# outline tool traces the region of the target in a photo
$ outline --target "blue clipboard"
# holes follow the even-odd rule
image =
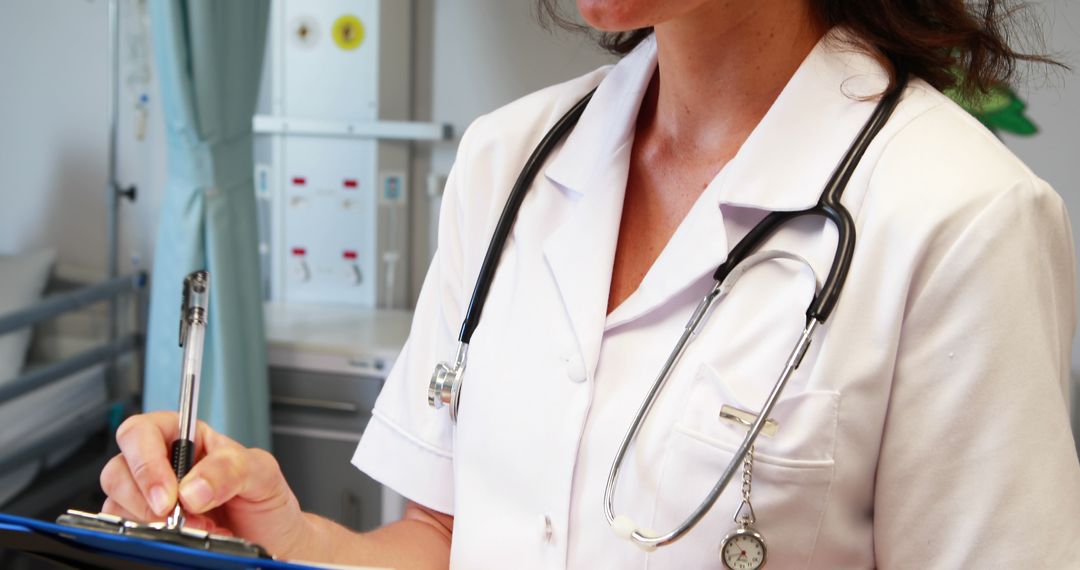
[[[34,554],[75,568],[133,570],[166,568],[183,569],[243,570],[256,569],[310,570],[314,567],[273,560],[244,557],[204,551],[158,541],[72,527],[0,513],[0,548]]]

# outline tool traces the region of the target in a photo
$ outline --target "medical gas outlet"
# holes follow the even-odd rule
[[[440,140],[449,136],[445,126],[409,121],[411,81],[411,39],[412,3],[389,0],[272,0],[268,73],[262,89],[270,91],[253,122],[256,138],[257,186],[263,210],[260,232],[270,244],[262,265],[271,301],[342,304],[370,307],[402,307],[411,296],[401,289],[407,285],[409,161],[410,143],[419,140]]]

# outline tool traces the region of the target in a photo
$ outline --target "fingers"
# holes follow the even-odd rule
[[[286,482],[276,461],[267,451],[246,448],[200,422],[196,431],[196,463],[178,485],[170,463],[168,448],[177,437],[178,421],[175,413],[157,412],[133,417],[124,422],[118,430],[117,437],[122,453],[107,464],[101,475],[102,487],[109,496],[102,510],[135,521],[162,520],[174,507],[178,498],[183,508],[187,526],[218,534],[236,534],[265,545],[269,548],[287,550],[306,539],[308,528],[298,502]]]
[[[194,514],[185,514],[184,527],[189,528],[198,529],[215,534],[225,536],[234,536],[232,532],[228,529],[218,526],[214,520],[207,516]],[[119,503],[111,498],[107,498],[101,509],[101,512],[118,516],[130,521],[141,522],[147,522],[125,508]]]
[[[209,518],[199,516],[231,501],[232,514],[250,517],[265,515],[271,512],[294,514],[301,512],[277,464],[270,454],[262,450],[246,448],[199,421],[195,442],[198,459],[188,474],[178,485],[170,461],[169,445],[177,438],[178,424],[176,413],[156,412],[132,417],[123,423],[116,433],[121,455],[111,460],[101,474],[101,486],[110,498],[106,505],[110,512],[138,521],[160,520],[171,512],[178,499],[191,522],[205,519],[205,529],[225,531],[214,524],[215,515]]]
[[[276,459],[269,451],[252,447],[249,451],[253,471],[248,480],[248,485],[240,495],[246,499],[253,501],[266,503],[277,498],[277,502],[272,506],[277,507],[293,497],[292,492],[287,483]]]
[[[203,436],[205,455],[192,469],[185,478],[180,489],[180,499],[185,510],[195,513],[205,512],[222,504],[237,495],[243,485],[243,480],[249,470],[246,464],[246,450],[242,446],[219,434],[214,433]]]
[[[139,522],[144,522],[146,521],[128,510],[111,498],[107,498],[102,507],[101,512],[118,516],[128,520]]]
[[[235,536],[229,529],[218,526],[217,522],[212,517],[205,515],[195,514],[184,512],[184,528],[188,528],[202,530],[213,534],[225,536]]]
[[[169,447],[178,436],[179,427],[177,414],[173,412],[151,412],[130,417],[118,427],[116,438],[132,480],[149,507],[150,512],[158,517],[166,515],[175,505],[177,498],[177,482],[171,463]],[[200,421],[196,430],[196,448],[201,455],[209,448],[205,443],[213,432],[205,423]],[[130,510],[142,508],[136,501],[118,498],[119,503]],[[103,490],[106,475],[103,471]],[[118,491],[127,487],[117,486]]]
[[[117,491],[126,491],[126,479],[121,472],[125,470],[154,515],[163,516],[176,502],[176,478],[170,465],[166,442],[174,439],[178,428],[174,425],[171,430],[165,424],[176,423],[176,414],[159,412],[134,416],[122,423],[117,431],[116,439],[121,451],[126,469],[115,468],[109,475],[116,478],[106,481],[106,471],[102,475],[102,488],[112,497],[110,490],[114,484]],[[137,502],[127,497],[114,497],[124,507],[130,510],[139,508]]]
[[[277,463],[269,453],[258,449],[248,449],[217,433],[211,431],[205,438],[207,452],[180,484],[180,496],[183,507],[192,513],[201,513],[217,507],[234,498],[238,497],[252,503],[269,503],[263,506],[270,509],[280,506],[291,496]],[[277,498],[281,501],[271,501]]]
[[[159,518],[138,487],[130,471],[123,455],[117,455],[108,462],[102,471],[100,477],[100,484],[102,489],[108,497],[103,511],[118,515],[131,520],[142,522],[151,521]],[[157,501],[167,501],[167,498],[157,497]]]

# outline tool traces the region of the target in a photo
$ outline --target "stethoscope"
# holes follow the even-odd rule
[[[741,465],[767,421],[781,393],[809,348],[814,332],[831,314],[848,275],[855,244],[855,224],[850,214],[840,201],[842,193],[870,144],[894,111],[907,84],[907,73],[899,71],[895,85],[883,97],[848,149],[824,188],[816,205],[806,210],[771,212],[741,239],[714,273],[715,286],[699,303],[687,323],[677,343],[638,410],[635,419],[627,431],[610,470],[604,495],[604,511],[607,522],[620,535],[647,551],[675,542],[698,524],[715,503]],[[715,304],[726,296],[740,276],[750,267],[767,259],[784,258],[798,261],[813,269],[805,259],[795,254],[776,251],[758,251],[759,247],[783,225],[805,216],[821,216],[835,225],[838,234],[836,248],[830,270],[823,283],[815,277],[816,292],[806,311],[806,324],[765,402],[720,478],[700,505],[675,530],[662,534],[644,531],[627,516],[614,514],[614,494],[625,456],[667,380],[693,338],[700,330]],[[469,343],[478,324],[502,252],[523,200],[539,169],[557,145],[575,125],[592,96],[591,91],[574,105],[548,132],[533,151],[518,177],[501,214],[485,255],[459,336],[459,342],[453,363],[440,362],[432,375],[428,391],[428,404],[437,410],[448,404],[451,421],[456,424]]]

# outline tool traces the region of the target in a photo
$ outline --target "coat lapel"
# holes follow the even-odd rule
[[[729,246],[727,231],[718,198],[721,185],[715,184],[707,188],[688,213],[647,273],[636,291],[632,294],[607,317],[606,328],[610,329],[638,318],[652,310],[663,305],[670,299],[713,272],[727,257]],[[707,292],[707,287],[699,291],[703,297]],[[722,172],[716,180],[724,178]]]
[[[627,173],[625,168],[606,168],[594,181],[596,188],[577,197],[577,202],[561,226],[545,242],[543,251],[560,294],[580,348],[588,376],[592,377],[597,362],[605,323],[615,249],[617,242]],[[630,149],[628,144],[620,152],[629,154]]]
[[[656,64],[655,44],[651,36],[617,64],[602,81],[579,121],[545,171],[547,191],[560,193],[558,199],[570,201],[570,206],[560,225],[544,242],[543,253],[557,287],[580,349],[588,376],[592,377],[597,362],[607,313],[606,309],[633,139],[633,129],[640,104]]]

